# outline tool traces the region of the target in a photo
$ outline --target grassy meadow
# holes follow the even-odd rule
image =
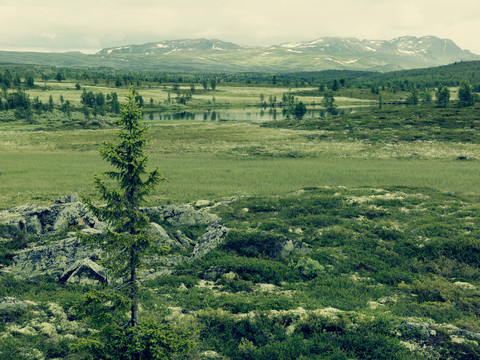
[[[466,194],[479,194],[478,171],[480,166],[477,161],[463,161],[458,159],[480,158],[480,144],[439,141],[414,141],[406,142],[372,141],[349,139],[340,129],[316,130],[297,130],[290,128],[260,126],[254,123],[190,122],[151,122],[149,152],[152,166],[158,166],[170,182],[160,185],[150,202],[160,204],[164,202],[176,203],[208,198],[218,199],[231,196],[265,194],[278,195],[311,186],[409,186],[430,187],[441,191]],[[0,132],[1,170],[0,209],[29,202],[45,202],[64,193],[75,192],[85,195],[93,192],[93,173],[108,170],[98,154],[98,148],[102,141],[112,139],[116,131],[112,128],[89,130],[66,130],[48,131],[23,128],[19,126],[14,130]],[[340,119],[332,118],[332,122],[338,129]]]

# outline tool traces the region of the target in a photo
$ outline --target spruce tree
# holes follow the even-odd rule
[[[106,202],[105,206],[98,207],[87,201],[94,214],[109,224],[105,237],[94,237],[92,241],[101,247],[104,252],[104,262],[108,268],[114,270],[114,275],[125,277],[126,293],[130,302],[130,326],[136,326],[138,319],[138,280],[137,271],[146,255],[159,250],[152,241],[148,233],[149,219],[140,211],[140,207],[157,184],[164,179],[157,168],[152,171],[147,171],[148,158],[144,151],[147,141],[145,136],[149,128],[142,123],[142,112],[135,100],[135,91],[132,88],[126,98],[127,102],[123,106],[119,122],[120,130],[117,134],[117,143],[104,142],[100,150],[101,157],[116,169],[105,172],[104,176],[111,180],[106,182],[99,176],[95,175],[95,185],[99,192],[102,200]]]

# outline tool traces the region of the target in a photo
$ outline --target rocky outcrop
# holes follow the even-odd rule
[[[171,238],[163,227],[156,223],[152,222],[151,224],[150,222],[150,233],[154,238],[155,243],[159,246],[167,247],[172,248],[183,248],[183,245],[175,238]]]
[[[224,226],[218,223],[209,226],[204,234],[199,238],[197,243],[193,251],[192,256],[193,259],[197,259],[203,256],[214,249],[225,237],[229,230]]]
[[[88,258],[78,260],[63,272],[59,279],[61,282],[68,283],[93,284],[100,283],[107,283],[107,277],[105,269],[99,265]]]
[[[65,229],[71,226],[85,226],[102,230],[105,228],[105,224],[91,214],[86,205],[82,203],[77,194],[60,197],[54,200],[54,204],[50,206],[28,205],[24,205],[0,212],[0,223],[15,226],[22,230],[38,235],[60,230]]]
[[[166,222],[173,227],[177,228],[201,225],[210,225],[219,222],[220,218],[213,214],[197,211],[190,205],[175,206],[169,205],[161,206],[156,207],[144,208],[143,211],[153,222],[161,223]]]
[[[0,212],[0,223],[7,225],[18,227],[21,230],[25,230],[30,233],[37,234],[41,234],[46,223],[46,218],[50,217],[50,208],[44,206],[34,205],[22,205],[11,209]],[[45,222],[42,224],[42,220]]]
[[[75,236],[71,236],[65,239],[23,250],[16,254],[13,259],[14,263],[8,270],[14,274],[30,278],[32,277],[48,275],[57,277],[61,277],[64,271],[80,260],[88,259],[94,261],[100,258],[101,249],[94,249],[89,246],[82,243]]]
[[[61,282],[76,283],[103,283],[107,281],[106,271],[95,262],[101,258],[101,250],[90,246],[80,241],[76,232],[70,232],[61,240],[51,240],[72,226],[81,233],[87,235],[101,234],[108,225],[92,215],[86,205],[82,203],[78,195],[74,194],[56,198],[51,206],[25,205],[0,212],[0,223],[14,226],[29,233],[38,235],[41,241],[35,246],[20,251],[14,256],[12,265],[3,270],[18,276],[29,278],[47,275],[58,277]],[[152,259],[152,264],[159,264],[149,272],[149,279],[155,274],[164,274],[171,267],[179,263],[198,259],[214,249],[224,238],[229,230],[221,224],[219,216],[195,210],[191,205],[175,206],[168,205],[141,209],[151,219],[150,232],[157,246],[170,248],[170,253],[164,257]],[[195,226],[195,230],[206,228],[205,232],[196,239],[187,237],[181,229]],[[175,254],[175,249],[182,249],[182,255]],[[184,251],[191,251],[190,255]]]

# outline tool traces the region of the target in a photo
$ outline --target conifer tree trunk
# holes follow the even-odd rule
[[[137,257],[136,250],[133,246],[131,250],[130,271],[130,282],[131,290],[130,288],[131,311],[130,326],[135,327],[138,321],[138,283],[136,267]]]

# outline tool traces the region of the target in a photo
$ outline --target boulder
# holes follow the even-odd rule
[[[48,232],[62,230],[71,226],[83,226],[97,229],[103,231],[105,228],[105,224],[95,217],[81,201],[77,193],[60,197],[54,200],[54,205],[49,207],[36,205],[24,205],[0,212],[0,223],[15,226],[30,233],[38,235]]]
[[[44,245],[22,250],[13,257],[13,265],[8,268],[13,274],[27,278],[39,276],[50,275],[59,277],[71,266],[78,260],[86,259],[87,258],[93,260],[98,259],[100,255],[100,249],[93,249],[89,246],[82,243],[75,237],[71,237],[66,239],[57,241]]]
[[[66,269],[62,274],[59,279],[62,283],[72,283],[89,284],[106,283],[107,281],[107,276],[105,271],[103,267],[94,262],[88,258],[78,260]]]
[[[101,234],[106,228],[107,224],[102,222],[91,213],[86,205],[81,202],[77,193],[56,198],[51,206],[26,205],[0,212],[0,224],[14,225],[31,233],[39,235],[40,245],[19,251],[13,258],[13,264],[3,270],[20,277],[29,278],[48,275],[58,277],[61,281],[69,283],[102,283],[107,281],[105,271],[102,267],[94,262],[101,256],[101,248],[94,248],[80,241],[74,232],[68,233],[65,239],[44,243],[52,237],[41,237],[47,233],[57,233],[72,226],[80,227],[80,233],[88,235]],[[224,238],[228,231],[226,227],[221,225],[219,216],[195,210],[191,205],[177,206],[168,205],[141,209],[149,217],[151,222],[150,230],[158,246],[167,246],[171,248],[193,249],[191,255],[168,254],[167,256],[154,256],[146,262],[155,265],[153,272],[157,276],[177,264],[194,260],[199,258],[215,248]],[[206,226],[206,232],[197,239],[191,240],[180,229],[189,226]],[[166,225],[169,233],[159,223]]]
[[[192,255],[192,259],[196,259],[200,258],[217,247],[217,245],[221,243],[228,232],[228,228],[218,223],[209,226],[204,234],[199,238],[197,243],[194,248]]]
[[[141,209],[153,222],[161,223],[165,221],[174,227],[179,228],[186,226],[205,225],[210,225],[219,222],[220,220],[218,216],[204,212],[196,211],[192,206],[188,205],[177,206],[169,205],[164,206],[153,207]]]
[[[178,248],[183,247],[181,243],[176,239],[172,239],[165,230],[164,228],[156,223],[152,222],[151,224],[150,222],[150,232],[151,234],[154,238],[155,243],[159,246],[167,246],[171,248]]]
[[[52,230],[55,231],[61,230],[69,227],[73,225],[79,225],[80,219],[84,217],[88,213],[88,209],[83,203],[79,202],[70,202],[72,203],[54,205],[52,208],[52,213],[56,214],[52,226]]]
[[[81,200],[80,196],[76,193],[66,195],[57,197],[52,201],[56,204],[64,204],[68,203],[81,202]]]
[[[17,227],[21,230],[25,230],[31,233],[37,234],[41,234],[44,230],[43,228],[45,224],[41,220],[49,216],[50,212],[50,208],[44,206],[34,205],[22,205],[11,209],[0,212],[0,223],[8,225],[12,225]]]
[[[194,243],[191,239],[186,236],[181,230],[177,230],[173,235],[183,247],[188,247],[193,245]]]

